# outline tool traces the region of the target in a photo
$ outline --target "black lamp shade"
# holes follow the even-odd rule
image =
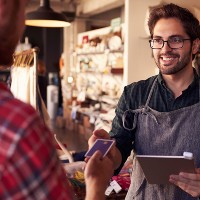
[[[35,11],[34,11],[27,13],[26,18],[25,24],[29,26],[46,27],[66,27],[70,25],[70,24],[67,20],[64,14],[53,11],[54,10],[50,8],[49,1],[47,0],[43,1],[41,1],[40,7]]]

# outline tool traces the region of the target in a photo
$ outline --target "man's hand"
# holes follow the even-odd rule
[[[109,132],[107,132],[103,129],[99,129],[94,131],[93,130],[93,135],[89,138],[88,142],[89,148],[90,149],[96,140],[97,139],[110,139],[110,135],[107,133]]]
[[[118,149],[117,149],[115,145],[113,145],[111,149],[109,151],[107,155],[109,159],[113,161],[114,167],[115,169],[118,168],[121,162],[121,154]],[[96,140],[97,139],[110,139],[110,135],[103,129],[98,129],[100,130],[96,130],[92,133],[94,134],[89,138],[88,142],[89,148],[90,149]],[[88,162],[88,160],[91,158],[86,158],[85,161]]]
[[[171,175],[169,181],[174,184],[176,185],[189,194],[194,197],[200,197],[200,168],[197,168],[196,170],[196,174],[188,173],[186,173],[180,172],[179,175]]]
[[[109,181],[113,174],[114,170],[113,163],[107,156],[103,157],[100,151],[96,151],[93,155],[88,161],[86,165],[84,173],[86,185],[86,200],[91,200],[96,199],[96,200],[100,199],[104,199],[104,194],[109,182]]]

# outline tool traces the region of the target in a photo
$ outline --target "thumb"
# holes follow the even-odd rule
[[[98,129],[93,131],[93,135],[94,135],[98,138],[110,139],[110,134],[109,136],[108,132],[103,129]]]
[[[92,156],[91,159],[98,160],[102,159],[102,153],[98,150],[96,151],[95,152]]]

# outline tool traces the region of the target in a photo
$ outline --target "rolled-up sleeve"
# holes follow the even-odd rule
[[[115,174],[118,174],[126,161],[131,152],[132,148],[133,150],[134,135],[134,131],[127,131],[127,130],[123,128],[122,118],[124,111],[126,111],[128,108],[126,98],[126,91],[125,89],[122,95],[119,100],[117,107],[115,111],[116,114],[113,120],[112,124],[112,128],[109,134],[112,135],[110,136],[116,140],[116,146],[119,150],[121,153],[122,158],[122,162],[119,168],[115,170]]]

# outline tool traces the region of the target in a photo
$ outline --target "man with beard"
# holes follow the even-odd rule
[[[153,9],[150,14],[148,24],[151,36],[149,42],[152,49],[154,58],[159,70],[159,74],[148,79],[133,83],[125,87],[116,109],[116,115],[113,121],[111,130],[109,134],[103,130],[95,130],[89,141],[89,148],[97,138],[114,138],[116,141],[116,145],[110,153],[110,157],[113,161],[116,170],[115,173],[118,173],[132,150],[139,155],[163,155],[182,156],[185,151],[192,152],[195,159],[196,169],[196,173],[181,173],[177,175],[170,175],[169,180],[169,184],[149,184],[145,178],[137,160],[134,159],[131,185],[127,194],[126,199],[148,200],[164,200],[193,200],[200,196],[200,152],[199,148],[200,138],[200,134],[199,130],[200,124],[200,80],[195,70],[192,66],[192,61],[199,48],[200,31],[199,22],[192,14],[191,12],[174,4],[169,4]]]
[[[56,153],[56,150],[53,143],[53,135],[44,124],[43,121],[35,110],[29,105],[24,103],[19,100],[15,99],[7,87],[0,82],[0,199],[5,200],[9,199],[16,200],[34,199],[39,200],[70,200],[75,199],[72,190],[67,181],[67,178]],[[28,0],[0,0],[0,65],[5,66],[11,65],[15,48],[24,30],[24,19],[25,7]],[[87,163],[85,172],[86,186],[87,191],[92,190],[87,195],[86,199],[103,199],[106,186],[113,172],[113,168],[112,163],[108,157],[102,158],[102,155],[97,151],[94,156]],[[101,170],[104,170],[104,176],[102,176]]]

